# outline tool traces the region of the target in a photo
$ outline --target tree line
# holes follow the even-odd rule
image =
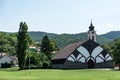
[[[30,37],[28,33],[28,27],[26,23],[25,22],[21,22],[20,25],[19,30],[17,34],[9,34],[2,32],[0,32],[0,52],[5,52],[10,54],[11,55],[15,55],[17,54],[19,66],[20,71],[21,70],[27,68],[49,68],[50,66],[50,61],[51,59],[56,53],[59,49],[56,45],[60,43],[56,43],[55,38],[50,38],[46,35],[43,37],[41,43],[35,43]],[[113,61],[114,63],[119,65],[120,67],[120,39],[115,39],[115,40],[106,44],[102,45],[113,57]],[[71,37],[69,36],[66,37],[66,36],[64,33],[62,36],[58,36],[61,38],[66,41],[68,41],[65,45],[69,44],[74,42],[74,39],[73,41],[72,39],[73,42],[69,42],[67,38]],[[37,50],[30,50],[29,46],[31,45],[35,45],[33,46],[39,47],[40,51],[39,53]],[[76,40],[76,42],[79,41],[81,40]],[[63,41],[61,40],[57,42]],[[64,37],[62,37],[63,35]]]

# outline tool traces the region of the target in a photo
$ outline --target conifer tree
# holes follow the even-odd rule
[[[20,25],[20,26],[17,38],[18,38],[17,51],[17,55],[18,59],[19,69],[21,70],[25,68],[26,56],[26,55],[28,52],[28,48],[29,36],[27,32],[28,28],[27,24],[25,22],[21,22]]]
[[[42,40],[41,47],[41,52],[45,53],[48,58],[50,59],[51,55],[51,52],[54,51],[53,46],[52,44],[51,46],[51,42],[48,36],[46,35],[45,35]]]
[[[45,53],[46,54],[50,53],[51,51],[50,44],[50,40],[47,35],[45,35],[42,40],[41,47],[41,52]]]

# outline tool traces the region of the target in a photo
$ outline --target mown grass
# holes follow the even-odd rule
[[[48,69],[40,69],[28,70],[24,70],[20,71],[16,69],[10,68],[6,69],[0,69],[0,80],[120,80],[120,71],[110,70],[64,70]]]

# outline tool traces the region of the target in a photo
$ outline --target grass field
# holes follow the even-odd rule
[[[10,68],[8,69],[0,69],[0,80],[120,80],[120,71],[108,70],[64,70],[48,69],[41,69],[29,70],[25,70],[19,71],[16,69]]]

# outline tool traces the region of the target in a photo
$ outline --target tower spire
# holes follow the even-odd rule
[[[91,22],[90,26],[93,26],[92,22],[92,18],[91,20]]]
[[[94,41],[96,41],[96,30],[95,32],[94,27],[92,23],[92,19],[89,27],[88,35],[88,39],[90,39]]]
[[[94,27],[92,23],[92,19],[89,27],[90,32],[91,31],[94,30]]]

